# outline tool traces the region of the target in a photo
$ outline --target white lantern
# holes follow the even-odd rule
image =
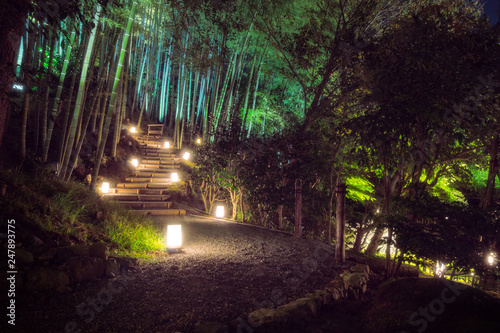
[[[130,130],[131,133],[136,133],[137,131],[135,127],[131,127]]]
[[[189,152],[185,152],[183,155],[183,159],[185,160],[189,160],[190,154]]]
[[[225,214],[224,209],[224,205],[217,205],[216,208],[215,213],[215,217],[222,218],[223,218]]]
[[[170,148],[170,143],[167,141],[165,141],[164,144],[164,148]]]
[[[139,159],[133,159],[132,158],[131,163],[134,167],[138,167],[138,163],[139,165],[138,160]]]
[[[167,249],[177,249],[182,247],[182,232],[181,225],[168,225],[167,228]]]
[[[104,194],[108,193],[110,188],[110,184],[107,182],[103,182],[101,186],[101,192]]]
[[[490,253],[490,255],[488,256],[487,260],[489,264],[489,265],[493,265],[495,260],[494,255],[494,253]]]
[[[175,173],[175,172],[171,174],[171,181],[173,182],[177,182],[179,181],[179,177],[177,173]]]

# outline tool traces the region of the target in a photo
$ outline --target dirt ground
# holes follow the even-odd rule
[[[123,274],[117,280],[102,280],[79,286],[69,294],[43,293],[20,295],[17,331],[26,332],[193,332],[199,323],[218,322],[229,324],[231,331],[237,331],[237,326],[248,324],[247,317],[250,312],[262,307],[274,307],[300,297],[311,291],[324,288],[341,271],[334,259],[333,249],[322,243],[304,239],[297,239],[290,235],[251,226],[202,218],[186,217],[175,219],[158,218],[157,222],[164,227],[168,224],[182,224],[184,244],[182,253],[160,255],[152,262],[139,265],[136,269]]]

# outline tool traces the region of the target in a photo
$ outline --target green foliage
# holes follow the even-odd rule
[[[110,239],[118,245],[121,250],[126,250],[134,252],[145,252],[160,251],[165,248],[164,239],[158,227],[150,220],[141,216],[135,215],[126,210],[114,209],[109,215],[104,222],[104,228]]]
[[[101,241],[109,242],[112,247],[122,251],[143,252],[163,250],[163,237],[160,230],[146,217],[133,215],[126,209],[113,202],[103,200],[96,194],[80,183],[64,182],[44,174],[35,177],[24,174],[0,170],[0,182],[7,185],[6,195],[0,202],[0,218],[5,219],[15,219],[17,223],[42,238],[47,237],[58,239],[67,239],[73,242],[81,243]],[[104,215],[102,220],[96,219],[97,211]]]
[[[398,247],[405,253],[411,253],[419,257],[452,264],[453,267],[467,269],[473,267],[480,271],[484,269],[484,262],[483,253],[487,250],[489,242],[485,236],[498,233],[498,225],[495,225],[489,217],[476,208],[457,203],[446,203],[428,194],[423,194],[416,200],[403,200],[399,202],[398,207],[388,219],[388,224],[392,225],[397,236],[396,242]],[[480,242],[482,236],[484,241]]]
[[[348,187],[347,198],[357,201],[361,202],[368,201],[375,201],[374,192],[374,185],[367,180],[361,177],[357,176],[347,176],[346,179],[346,183]]]

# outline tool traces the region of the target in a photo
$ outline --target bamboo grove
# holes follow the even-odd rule
[[[104,159],[115,156],[122,128],[149,123],[164,123],[177,148],[200,137],[206,144],[198,150],[199,169],[195,169],[189,186],[201,196],[207,212],[218,198],[231,203],[233,215],[267,226],[273,219],[281,230],[293,219],[294,184],[303,184],[305,226],[331,239],[336,184],[347,183],[351,208],[350,228],[355,250],[369,242],[367,251],[374,254],[385,240],[389,260],[393,244],[403,257],[421,229],[443,226],[469,215],[471,221],[478,217],[461,208],[437,205],[428,195],[450,201],[466,202],[465,193],[484,211],[495,205],[498,172],[499,112],[499,25],[491,28],[483,15],[479,0],[385,1],[257,0],[240,1],[100,0],[76,1],[56,0],[57,12],[44,1],[34,1],[38,5],[27,6],[21,32],[11,39],[19,41],[12,67],[15,77],[12,90],[13,112],[22,115],[8,126],[15,127],[22,157],[33,155],[43,161],[60,163],[59,177],[69,180],[88,141],[97,148],[89,153],[95,182]],[[416,203],[428,206],[413,209],[441,214],[440,223],[419,228],[419,224],[430,216],[407,213]],[[422,243],[429,236],[422,232]]]
[[[87,1],[79,3],[80,18],[70,17],[54,23],[44,6],[35,7],[26,20],[26,33],[22,35],[15,66],[18,95],[22,95],[21,155],[25,157],[28,151],[37,155],[44,161],[60,163],[60,178],[68,179],[76,165],[82,145],[91,135],[96,137],[98,148],[95,154],[94,175],[98,173],[106,142],[112,142],[111,157],[115,156],[121,128],[127,123],[139,126],[145,122],[166,124],[176,146],[181,148],[184,140],[190,141],[198,136],[210,142],[228,136],[235,138],[266,134],[284,128],[283,120],[279,113],[272,110],[266,97],[259,102],[260,92],[265,95],[285,84],[268,69],[265,73],[262,66],[270,55],[265,39],[258,34],[252,34],[253,25],[251,16],[246,22],[235,22],[234,8],[224,8],[219,11],[211,6],[151,0],[153,1],[124,1],[109,3]]]

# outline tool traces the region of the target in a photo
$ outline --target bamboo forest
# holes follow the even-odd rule
[[[499,291],[500,217],[500,29],[498,0],[35,0],[2,1],[0,12],[0,176],[2,223],[16,220],[21,230],[49,244],[42,234],[62,247],[105,242],[115,254],[164,256],[162,229],[168,224],[154,215],[212,217],[219,204],[226,208],[224,220],[278,231],[300,241],[317,242],[335,251],[334,262],[363,264],[379,259],[381,281],[399,277],[409,270],[457,281],[486,290]],[[197,244],[193,223],[183,252],[189,257],[190,241]],[[179,320],[168,329],[195,329]],[[72,271],[67,286],[73,287],[81,276]],[[372,326],[359,328],[360,332],[385,332]],[[288,258],[285,245],[276,257]],[[34,247],[35,265],[43,266]],[[125,201],[124,206],[136,215],[114,205]],[[21,240],[23,248],[34,242]]]

